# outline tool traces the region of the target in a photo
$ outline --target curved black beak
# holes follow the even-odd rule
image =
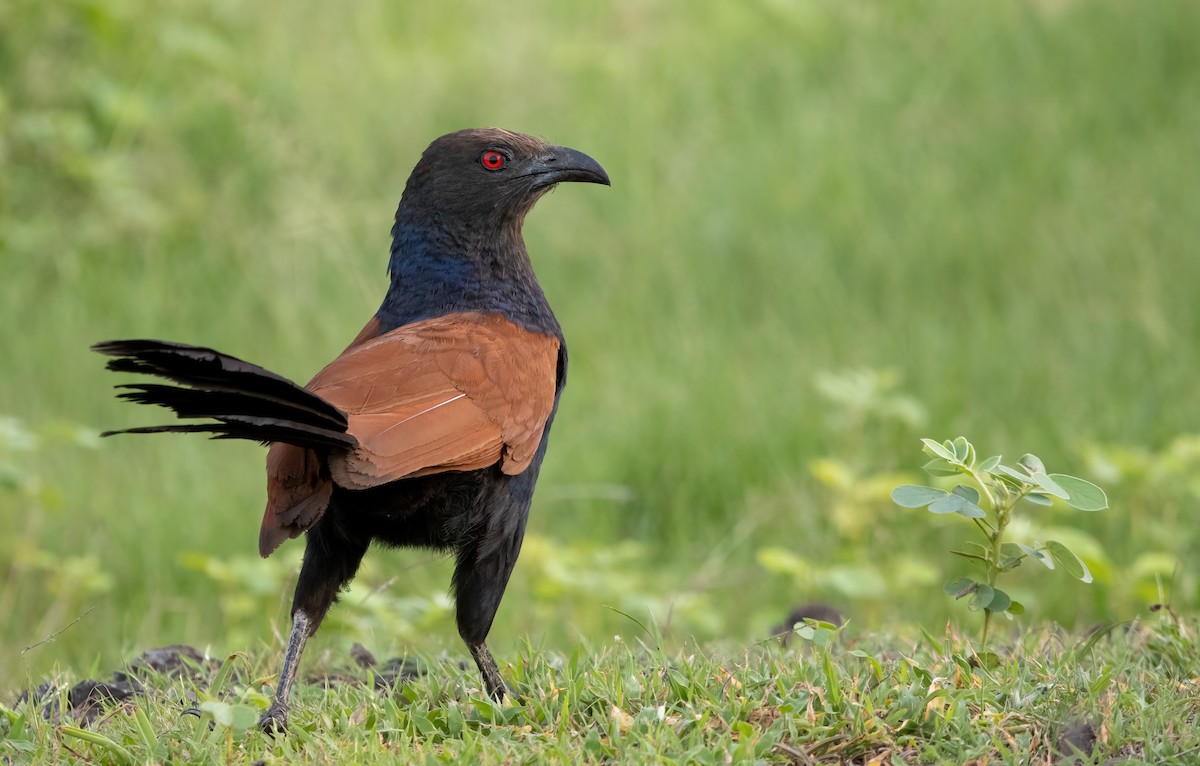
[[[586,154],[567,147],[551,146],[548,151],[530,161],[527,174],[534,178],[534,188],[540,188],[563,182],[583,182],[610,185],[608,174],[598,162]]]

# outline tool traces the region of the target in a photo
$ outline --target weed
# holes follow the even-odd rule
[[[933,458],[923,468],[934,477],[966,477],[974,484],[957,484],[950,490],[927,486],[903,485],[893,490],[892,499],[898,505],[908,508],[926,508],[933,514],[957,514],[973,522],[985,542],[968,541],[964,549],[954,549],[951,553],[977,563],[984,570],[983,581],[964,577],[947,582],[943,590],[956,599],[968,598],[969,609],[984,611],[981,643],[986,649],[991,619],[994,614],[1021,615],[1026,607],[997,586],[997,579],[1030,558],[1052,571],[1057,563],[1069,574],[1084,583],[1092,583],[1092,576],[1085,563],[1065,545],[1055,540],[1027,544],[1010,542],[1005,535],[1019,503],[1048,507],[1056,497],[1078,510],[1092,512],[1108,508],[1107,497],[1099,487],[1082,479],[1064,474],[1048,474],[1041,460],[1033,454],[1026,454],[1018,460],[1016,468],[1005,465],[999,455],[978,460],[974,446],[963,436],[940,443],[928,438],[922,439],[923,451]]]

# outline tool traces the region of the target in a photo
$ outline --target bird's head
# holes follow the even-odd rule
[[[440,224],[471,229],[488,226],[520,225],[525,215],[545,192],[562,182],[585,182],[609,185],[609,178],[602,166],[586,154],[566,147],[551,145],[537,138],[496,128],[460,130],[436,139],[423,154],[408,180],[397,216],[416,215],[432,217]]]

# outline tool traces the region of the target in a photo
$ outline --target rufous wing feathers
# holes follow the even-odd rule
[[[274,444],[268,457],[268,503],[259,540],[263,556],[289,536],[295,536],[315,523],[327,505],[333,482],[348,489],[366,489],[400,479],[447,471],[469,471],[499,463],[500,470],[515,476],[531,464],[554,406],[559,345],[557,338],[527,330],[496,314],[463,312],[413,323],[373,338],[379,323],[374,319],[341,355],[319,373],[306,388],[346,414],[358,448],[329,452],[326,472],[315,451]]]

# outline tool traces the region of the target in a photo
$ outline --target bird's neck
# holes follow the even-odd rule
[[[486,234],[467,226],[445,226],[436,221],[414,222],[399,214],[392,231],[393,239],[389,264],[391,283],[379,312],[383,332],[417,321],[460,311],[499,313],[530,330],[559,336],[559,326],[536,279],[521,235],[520,224],[492,227]]]

